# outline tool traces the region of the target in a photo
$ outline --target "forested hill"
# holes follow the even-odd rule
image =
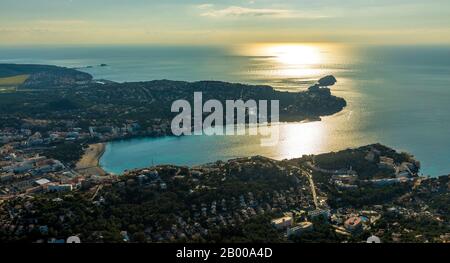
[[[23,64],[0,64],[0,78],[4,78],[25,75],[29,76],[28,77],[25,82],[20,85],[21,88],[48,88],[57,87],[61,85],[67,85],[87,82],[91,81],[93,77],[90,74],[73,69],[49,65]]]

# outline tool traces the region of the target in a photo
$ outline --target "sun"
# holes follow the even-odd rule
[[[285,45],[278,45],[268,46],[266,51],[269,55],[274,57],[280,63],[288,65],[316,65],[322,63],[322,56],[319,48],[314,46],[304,45],[299,44]]]

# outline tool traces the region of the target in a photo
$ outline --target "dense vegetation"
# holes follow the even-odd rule
[[[72,164],[76,163],[80,158],[82,155],[84,151],[83,150],[82,144],[76,143],[72,143],[68,142],[70,143],[60,143],[53,146],[46,150],[45,155],[49,158],[53,158],[61,161],[65,163]]]
[[[281,242],[285,241],[280,235],[278,231],[274,228],[272,226],[270,221],[271,217],[267,215],[263,215],[252,218],[248,221],[242,224],[240,224],[234,227],[227,227],[214,230],[207,241],[211,242],[224,243],[270,243]]]
[[[376,187],[370,186],[360,187],[354,190],[345,190],[339,191],[330,187],[328,197],[328,204],[333,208],[346,207],[350,207],[361,208],[365,206],[372,205],[382,204],[393,200],[401,196],[411,190],[411,187],[407,185],[391,185],[393,186]]]
[[[358,173],[358,178],[362,180],[367,179],[385,178],[387,175],[392,174],[392,171],[381,169],[377,166],[378,159],[371,161],[367,160],[366,157],[367,152],[370,148],[374,148],[381,152],[383,156],[393,158],[395,163],[400,163],[408,161],[410,157],[407,153],[398,153],[394,150],[380,144],[375,144],[355,149],[349,149],[341,151],[317,155],[314,158],[316,165],[322,168],[334,170],[342,169],[346,170],[351,168]]]
[[[131,242],[158,242],[160,235],[169,232],[175,225],[180,226],[180,220],[198,228],[208,229],[208,233],[186,237],[164,238],[164,242],[340,242],[360,242],[376,232],[383,240],[391,241],[393,237],[401,236],[403,242],[419,242],[432,241],[450,231],[448,205],[450,198],[448,191],[449,176],[427,180],[418,187],[408,184],[403,184],[380,187],[367,185],[351,190],[338,190],[328,184],[317,182],[321,195],[325,193],[331,209],[372,210],[374,205],[382,205],[381,220],[371,225],[371,229],[352,236],[346,236],[336,233],[335,229],[328,219],[318,217],[312,218],[313,230],[287,240],[284,236],[284,232],[276,230],[270,223],[270,219],[281,216],[283,210],[271,210],[233,225],[210,224],[210,215],[198,215],[201,208],[226,199],[228,211],[240,211],[242,207],[239,201],[239,196],[247,196],[251,192],[257,202],[272,204],[273,200],[270,196],[274,191],[282,192],[292,188],[298,183],[292,175],[292,164],[288,161],[278,162],[261,157],[239,159],[202,166],[205,170],[198,174],[185,167],[165,166],[159,168],[159,179],[149,182],[139,181],[139,171],[120,177],[118,181],[111,184],[105,184],[93,199],[95,189],[65,193],[48,193],[34,196],[32,199],[24,197],[10,200],[2,207],[9,207],[8,213],[3,213],[3,218],[9,218],[10,213],[17,213],[13,223],[23,226],[10,233],[9,228],[0,228],[0,241],[34,242],[51,238],[65,238],[72,235],[77,235],[85,242],[124,242],[124,231]],[[425,208],[433,213],[422,213]],[[318,179],[320,175],[315,173],[313,178]],[[162,182],[166,184],[165,188],[160,187]],[[48,228],[44,232],[39,226]],[[62,154],[65,149],[57,148]]]
[[[120,181],[109,187],[104,187],[100,194],[103,201],[94,203],[91,199],[91,193],[83,192],[68,195],[64,194],[48,194],[37,196],[32,202],[32,209],[26,211],[21,217],[23,222],[34,222],[40,225],[48,226],[48,233],[41,233],[38,228],[28,228],[17,235],[0,235],[9,241],[35,241],[41,238],[55,237],[62,238],[72,235],[80,235],[81,239],[87,241],[122,242],[124,238],[120,235],[120,231],[128,231],[131,241],[142,242],[145,230],[154,232],[166,229],[177,223],[177,218],[193,218],[192,204],[199,206],[203,203],[211,204],[213,200],[220,200],[248,193],[249,189],[257,196],[264,196],[271,191],[285,189],[292,185],[292,180],[283,171],[261,167],[236,173],[230,169],[226,173],[228,179],[224,181],[222,172],[211,172],[204,180],[204,189],[192,192],[192,181],[185,179],[173,179],[176,173],[184,173],[169,167],[160,172],[161,179],[167,182],[167,190],[139,184],[134,177],[123,176]],[[199,237],[193,241],[199,242],[206,241],[228,242],[233,241],[247,242],[252,241],[276,241],[279,237],[276,231],[271,228],[268,215],[254,218],[235,228],[214,228],[209,237]],[[22,203],[18,200],[9,204],[13,206]],[[202,224],[207,224],[205,220]]]

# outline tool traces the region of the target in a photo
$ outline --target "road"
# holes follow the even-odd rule
[[[92,197],[91,196],[91,201],[94,201],[97,195],[101,189],[102,189],[103,185],[99,185],[96,190]]]
[[[313,180],[312,175],[311,173],[305,170],[302,170],[302,171],[308,178],[310,184],[312,196],[313,196],[313,199],[316,209],[319,209],[319,205],[317,197],[315,185]]]
[[[147,88],[143,87],[141,87],[142,90],[145,95],[146,95],[147,99],[150,97],[151,99],[149,103],[149,105],[152,104],[155,100],[155,99],[151,93]]]

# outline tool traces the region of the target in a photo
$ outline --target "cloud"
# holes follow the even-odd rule
[[[209,9],[213,7],[215,5],[206,3],[204,4],[197,5],[197,8],[202,9]]]
[[[197,6],[204,11],[200,16],[209,17],[262,17],[285,18],[304,18],[308,19],[323,18],[328,17],[322,15],[310,14],[298,12],[294,10],[282,9],[258,8],[250,8],[238,6],[231,6],[221,9],[214,9],[212,4],[202,4],[204,5]]]

